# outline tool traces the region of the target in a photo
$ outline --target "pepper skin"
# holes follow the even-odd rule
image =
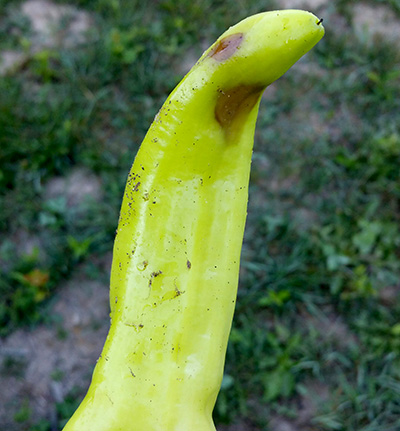
[[[261,96],[264,89],[283,74],[322,38],[324,30],[319,19],[310,13],[297,10],[286,10],[261,13],[247,18],[225,32],[205,53],[172,93],[156,116],[138,152],[127,181],[114,248],[110,290],[111,326],[104,348],[95,368],[89,390],[81,405],[65,427],[65,431],[215,431],[212,412],[220,387],[237,291],[240,255],[246,218],[249,176],[255,125]]]

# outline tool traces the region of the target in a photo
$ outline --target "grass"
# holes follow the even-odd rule
[[[215,412],[216,424],[244,423],[243,428],[269,431],[277,418],[283,418],[301,429],[352,431],[394,431],[400,429],[400,301],[400,173],[399,48],[385,44],[383,40],[367,45],[353,36],[350,25],[345,33],[336,33],[326,17],[326,36],[310,55],[269,90],[261,108],[256,137],[249,206],[237,307],[227,357],[226,372]],[[23,64],[0,79],[0,332],[4,338],[19,327],[41,323],[62,280],[74,275],[77,266],[85,265],[96,278],[95,258],[111,250],[125,179],[136,150],[160,105],[184,73],[181,66],[188,51],[200,56],[203,42],[211,43],[223,30],[246,15],[274,7],[272,2],[161,1],[150,6],[138,1],[79,0],[74,3],[91,14],[93,22],[88,42],[73,48],[44,47],[33,53],[29,49],[32,32],[28,23],[18,11],[19,1],[0,2],[0,51],[13,48],[27,53]],[[46,184],[56,176],[66,176],[78,167],[97,174],[103,186],[103,199],[73,207],[62,198],[48,198]],[[32,423],[29,404],[25,400],[15,417],[17,430],[50,430],[48,418]],[[82,387],[56,407],[60,423],[68,418],[82,395]],[[330,3],[330,14],[337,9],[351,23],[351,6],[339,1]],[[26,252],[18,240],[22,235],[36,245]]]

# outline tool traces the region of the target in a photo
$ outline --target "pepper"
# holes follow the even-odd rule
[[[265,88],[277,79],[322,38],[324,31],[320,20],[311,13],[297,10],[286,10],[261,13],[247,18],[225,32],[204,54],[168,98],[156,116],[137,154],[126,184],[114,248],[110,290],[111,324],[107,339],[94,371],[91,385],[82,403],[65,427],[64,431],[215,431],[212,412],[220,387],[237,291],[240,256],[246,217],[249,176],[255,125],[261,96]]]

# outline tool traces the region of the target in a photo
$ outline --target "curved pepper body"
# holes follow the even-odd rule
[[[254,132],[259,102],[264,89],[281,75],[320,40],[324,31],[317,18],[308,12],[289,10],[263,13],[248,18],[228,30],[203,55],[198,62],[167,99],[150,128],[136,157],[127,181],[114,248],[110,293],[111,327],[102,353],[95,368],[91,385],[83,402],[66,426],[65,431],[214,431],[212,412],[221,383],[226,350],[236,299],[240,256],[246,217],[249,178]]]

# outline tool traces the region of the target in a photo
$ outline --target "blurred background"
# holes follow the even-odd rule
[[[214,415],[219,431],[400,431],[400,85],[400,1],[290,0],[275,1],[237,0],[76,0],[0,0],[0,431],[58,431],[83,398],[108,329],[108,292],[112,247],[126,177],[141,140],[165,98],[202,53],[226,28],[248,15],[277,8],[303,8],[323,17],[327,35],[318,45],[265,93],[257,126],[250,189],[249,212],[242,257],[237,308],[229,344],[225,374]]]

